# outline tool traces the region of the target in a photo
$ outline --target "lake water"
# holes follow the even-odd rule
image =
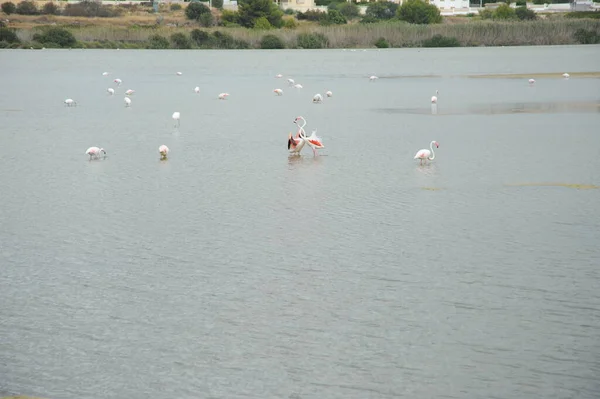
[[[108,398],[301,398],[598,398],[600,394],[600,191],[600,79],[575,76],[577,72],[600,71],[600,46],[442,49],[243,51],[1,50],[0,88],[0,391],[55,399]],[[307,118],[307,133],[316,128],[326,147],[316,158],[307,147],[300,158],[287,155],[287,138],[299,114]],[[434,161],[422,166],[412,156],[432,140],[440,142]],[[530,86],[526,78],[469,78],[469,74],[529,73],[537,82]],[[105,147],[108,157],[90,162],[84,152],[90,146]],[[313,94],[333,92],[321,105],[310,102]],[[169,160],[159,161],[158,146],[170,146]],[[124,106],[124,90],[135,89],[130,109]],[[175,110],[182,114],[179,129],[170,118]],[[66,97],[78,101],[78,107],[64,107]],[[437,89],[439,100],[435,110],[429,102]],[[288,76],[305,88],[287,87]],[[226,102],[216,99],[220,92],[231,93]],[[271,90],[283,88],[281,98]],[[112,79],[123,79],[118,89]]]

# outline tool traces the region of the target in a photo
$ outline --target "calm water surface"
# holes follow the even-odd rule
[[[376,50],[362,51],[142,51],[90,50],[0,51],[0,186],[0,391],[57,399],[154,398],[600,398],[600,189],[578,189],[576,184],[600,186],[600,78],[561,78],[561,73],[599,71],[600,46]],[[308,132],[316,128],[326,147],[316,159],[307,148],[302,157],[288,157],[286,143],[297,115],[306,116]],[[470,74],[557,72],[555,78],[540,77],[532,87],[523,79],[473,79]],[[412,157],[433,139],[441,143],[433,163],[422,167]],[[90,146],[104,146],[109,157],[91,163],[83,152]],[[172,149],[168,162],[160,162],[157,148],[164,143]],[[312,95],[330,90],[334,93],[320,105],[311,104]],[[106,93],[115,77],[124,81],[113,97]],[[135,89],[130,109],[123,106],[124,90]],[[174,128],[171,113],[181,111],[181,127]],[[288,76],[305,86],[299,90],[286,86]],[[76,99],[79,107],[64,107],[64,98]],[[232,94],[225,102],[215,98],[223,91]],[[428,100],[438,90],[437,110]],[[277,87],[284,89],[282,98],[272,94]]]

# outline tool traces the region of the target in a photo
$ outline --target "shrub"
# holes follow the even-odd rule
[[[347,24],[347,21],[345,17],[338,11],[334,9],[332,9],[327,14],[326,18],[320,21],[321,26],[322,25],[338,25]]]
[[[121,10],[115,7],[105,6],[98,2],[86,0],[82,1],[82,2],[74,4],[67,4],[62,14],[66,16],[85,17],[99,17],[103,18],[114,17],[120,15]]]
[[[233,11],[227,10],[223,10],[221,14],[221,20],[225,26],[227,26],[231,24],[238,24],[239,22],[239,17],[238,13]]]
[[[148,45],[147,48],[152,49],[168,49],[169,47],[169,41],[164,37],[160,35],[156,34],[150,37],[148,41]]]
[[[337,11],[343,16],[348,19],[354,19],[359,17],[360,15],[360,11],[358,6],[354,3],[346,3],[346,2],[341,4],[337,7]]]
[[[519,7],[522,6],[526,6],[526,0],[517,0],[515,4],[517,4],[515,5]]]
[[[3,12],[8,15],[12,14],[16,12],[16,7],[14,3],[10,2],[5,2],[0,6]]]
[[[174,3],[170,5],[170,10],[173,11],[178,11],[182,9],[182,6],[180,4]]]
[[[422,47],[460,47],[460,42],[456,38],[452,37],[446,37],[438,34],[422,42]]]
[[[299,11],[296,16],[298,20],[319,21],[323,20],[327,18],[327,14],[328,13],[317,10],[309,10],[303,13]]]
[[[52,2],[48,2],[46,3],[45,3],[42,9],[42,14],[50,15],[54,15],[58,14],[59,11],[58,6],[57,6]]]
[[[479,15],[481,19],[492,19],[494,14],[493,15],[493,11],[489,9],[484,9],[479,11]]]
[[[295,29],[298,25],[298,24],[294,18],[290,18],[285,20],[284,25],[283,27],[287,29]]]
[[[534,20],[537,18],[536,13],[532,10],[526,8],[528,7],[524,6],[520,6],[515,9],[515,13],[517,18],[521,20]]]
[[[271,0],[239,0],[238,4],[239,24],[245,27],[250,28],[254,27],[255,21],[261,17],[265,17],[271,25],[278,28],[282,26],[283,22],[282,19],[283,13],[275,3]]]
[[[516,13],[514,9],[512,8],[507,4],[501,4],[501,5],[497,7],[494,11],[493,15],[493,19],[507,20],[512,19],[516,19]]]
[[[549,0],[533,0],[533,4],[538,5],[542,5],[549,2]]]
[[[199,24],[204,27],[210,27],[214,25],[215,21],[213,16],[211,12],[207,13],[201,14],[198,20]]]
[[[192,40],[199,46],[204,46],[210,44],[212,40],[211,36],[206,32],[199,29],[195,29],[191,31],[190,35]]]
[[[324,35],[320,33],[300,33],[297,38],[297,46],[304,49],[317,49],[326,48],[328,44],[328,38]]]
[[[394,18],[396,14],[398,8],[398,4],[392,2],[384,1],[369,3],[363,20],[366,19],[370,22],[374,22],[378,20],[388,20]]]
[[[582,29],[579,29],[574,33],[574,37],[576,41],[582,44],[595,44],[600,43],[600,35],[597,33],[591,30]]]
[[[212,5],[214,8],[221,9],[223,8],[223,5],[224,1],[222,0],[212,0]]]
[[[254,27],[254,29],[261,30],[269,30],[273,28],[266,17],[263,16],[255,20]]]
[[[262,37],[260,44],[261,49],[284,49],[285,45],[282,39],[272,34],[269,34]]]
[[[430,24],[442,22],[442,18],[438,7],[434,5],[428,4],[421,0],[407,0],[404,4],[399,7],[397,11],[397,17],[401,20],[415,24]]]
[[[0,42],[13,43],[19,43],[20,41],[13,29],[5,28],[0,28]]]
[[[44,28],[42,33],[37,33],[33,35],[33,40],[43,44],[49,47],[49,43],[55,43],[59,47],[71,47],[76,44],[76,40],[73,34],[69,31],[63,28],[55,27],[48,28]]]
[[[588,12],[584,11],[580,11],[578,12],[570,12],[565,14],[565,17],[570,18],[585,18],[600,19],[600,11],[594,11]]]
[[[218,48],[227,49],[246,49],[250,47],[248,43],[243,40],[234,39],[231,35],[219,31],[215,31],[213,34],[214,45]]]
[[[378,48],[388,48],[390,47],[389,43],[385,38],[381,37],[375,42],[375,46]]]
[[[294,10],[290,8],[286,9],[284,11],[285,16],[286,15],[294,15],[296,13],[295,10]]]
[[[200,3],[201,2],[194,2],[189,4],[185,10],[185,14],[188,19],[193,20],[198,20],[202,14],[209,13],[210,13],[210,9],[206,6],[205,5]]]
[[[17,5],[16,9],[16,13],[22,15],[37,15],[39,12],[34,2],[32,1],[22,1]]]
[[[2,28],[6,27],[6,25],[4,21],[0,20],[0,28]]]
[[[171,43],[172,42],[173,43],[173,47],[177,49],[190,49],[191,47],[191,43],[188,37],[183,33],[175,33],[170,36]]]

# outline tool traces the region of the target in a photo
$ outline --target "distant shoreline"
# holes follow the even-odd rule
[[[561,19],[557,20],[518,21],[471,21],[430,25],[416,25],[399,22],[386,22],[370,24],[356,24],[341,26],[301,26],[296,29],[258,30],[254,29],[217,27],[211,28],[151,26],[136,26],[132,27],[103,25],[99,26],[40,25],[14,29],[20,41],[3,47],[8,48],[40,49],[62,47],[96,49],[256,49],[264,48],[309,49],[321,48],[344,49],[366,48],[457,47],[497,46],[559,45],[582,44],[579,35],[600,35],[600,19]],[[40,44],[34,40],[34,35],[51,27],[61,27],[72,33],[77,42],[67,47],[52,43]],[[278,37],[280,45],[266,48],[263,41],[266,35]]]

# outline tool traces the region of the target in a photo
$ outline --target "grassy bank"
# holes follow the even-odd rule
[[[517,21],[466,21],[462,23],[427,25],[416,25],[398,22],[328,26],[305,24],[293,29],[282,29],[265,31],[241,28],[199,28],[195,26],[134,25],[128,27],[124,26],[102,25],[83,26],[63,25],[62,27],[72,33],[78,43],[67,47],[103,48],[261,48],[261,42],[265,35],[273,35],[280,40],[282,48],[364,48],[375,47],[375,42],[384,43],[381,47],[422,47],[538,45],[560,45],[581,43],[581,32],[585,32],[589,35],[600,35],[600,21],[591,19],[562,19],[558,20]],[[21,43],[14,43],[9,47],[18,48],[40,48],[44,45],[35,42],[34,35],[43,31],[48,26],[35,26],[28,28],[19,28],[14,31]],[[194,40],[193,30],[204,32],[202,40]],[[44,43],[46,47],[60,47],[52,43]],[[154,44],[157,37],[163,39],[159,45]],[[438,39],[443,38],[452,38],[456,39],[449,42]],[[312,40],[300,40],[308,38]]]

